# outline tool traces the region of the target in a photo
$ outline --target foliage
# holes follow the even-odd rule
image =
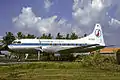
[[[0,44],[3,40],[0,39]]]
[[[52,39],[52,35],[49,33],[47,38],[50,39]]]
[[[18,32],[17,34],[17,38],[20,39],[24,39],[25,37],[25,36],[22,32]]]
[[[81,56],[83,57],[79,59],[81,59],[80,62],[81,63],[83,67],[87,67],[96,68],[103,70],[116,71],[120,71],[120,66],[116,64],[118,63],[117,62],[116,59],[112,56],[103,56],[98,53],[95,53],[97,54],[86,56]]]
[[[87,67],[83,67],[80,62],[34,62],[32,63],[16,64],[4,66],[0,66],[0,80],[15,80],[13,79],[18,80],[16,79],[21,80],[27,80],[25,79],[32,80],[50,80],[48,79],[53,80],[82,80],[80,79],[85,80],[95,80],[99,78],[101,80],[107,80],[105,79],[112,80],[119,80],[120,78],[120,72],[118,71],[113,71],[113,68],[116,68],[116,66],[112,67],[110,65],[112,64],[106,65],[100,69],[96,68],[97,67],[91,68]],[[107,66],[107,70],[106,68]]]
[[[65,39],[70,39],[70,35],[68,34],[67,33]]]
[[[70,37],[70,39],[77,39],[78,37],[79,36],[74,33],[72,33]]]
[[[117,63],[120,64],[120,49],[116,51],[116,55]]]
[[[116,53],[120,54],[120,49],[118,50],[117,51]]]
[[[6,32],[6,34],[3,38],[3,43],[8,44],[6,45],[13,43],[11,42],[15,40],[14,34],[13,36],[13,33],[9,32]]]
[[[26,37],[26,38],[31,39],[37,38],[35,37],[37,36],[30,34],[28,34]]]
[[[52,35],[49,33],[47,36],[45,33],[41,35],[43,36],[40,37],[40,39],[52,39]]]
[[[56,39],[63,39],[63,34],[62,36],[59,32],[56,37]]]

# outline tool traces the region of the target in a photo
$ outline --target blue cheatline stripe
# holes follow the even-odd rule
[[[52,43],[40,43],[42,44],[38,43],[23,43],[21,44],[9,44],[12,46],[51,46],[49,45],[54,46],[52,45],[57,46],[87,46],[87,44],[73,44],[65,43],[61,44],[55,43],[50,44]]]

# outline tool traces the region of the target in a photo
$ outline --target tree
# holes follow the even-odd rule
[[[25,37],[25,36],[22,32],[18,32],[17,34],[17,38],[20,39],[26,38]]]
[[[63,37],[59,32],[56,37],[56,39],[63,39]]]
[[[8,45],[12,43],[15,39],[15,35],[14,37],[13,33],[9,32],[6,32],[6,34],[3,38],[3,43],[7,44]]]
[[[40,37],[40,39],[47,39],[47,35],[45,33],[41,35],[43,36]]]
[[[0,43],[4,40],[0,39]]]
[[[78,37],[79,36],[74,33],[72,33],[70,37],[70,39],[77,39]]]
[[[37,36],[29,34],[25,37],[31,39],[32,39],[36,37]]]
[[[47,37],[48,39],[52,39],[52,35],[49,33]]]
[[[69,34],[67,34],[65,38],[66,39],[70,39]]]

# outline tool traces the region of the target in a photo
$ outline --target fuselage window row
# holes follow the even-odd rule
[[[21,45],[44,45],[57,46],[84,46],[88,44],[75,44],[63,43],[64,44],[60,43],[59,44],[55,43],[39,43],[41,44],[37,43],[31,43],[33,44],[27,43],[21,43],[20,41],[16,42],[16,41],[12,43],[16,45],[18,45],[16,44]]]

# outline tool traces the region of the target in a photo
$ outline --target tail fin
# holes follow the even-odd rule
[[[89,41],[89,42],[93,43],[93,42],[97,44],[99,44],[103,46],[105,46],[105,42],[104,41],[102,29],[100,24],[96,24],[92,34],[91,34],[88,36],[87,37]],[[91,41],[92,38],[94,41]]]

